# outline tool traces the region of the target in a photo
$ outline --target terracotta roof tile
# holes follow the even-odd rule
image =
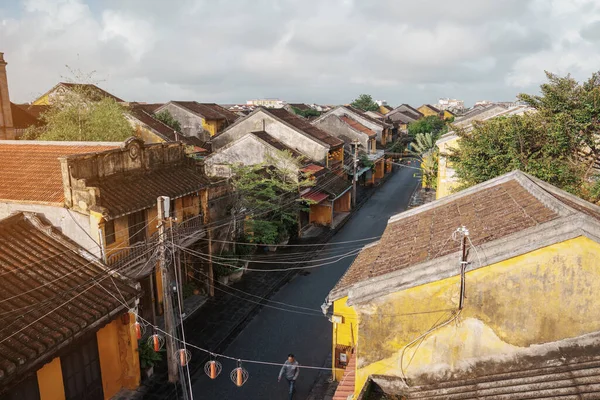
[[[172,103],[176,104],[193,112],[202,116],[207,119],[212,120],[225,120],[231,123],[240,118],[237,114],[229,110],[214,103],[199,103],[195,101],[173,101]]]
[[[120,143],[108,144],[100,144],[68,142],[43,142],[23,141],[15,142],[0,141],[0,180],[0,200],[36,202],[41,203],[63,203],[64,199],[63,184],[59,157],[68,155],[99,152],[119,147]]]
[[[264,112],[269,113],[291,125],[297,129],[334,148],[337,148],[343,146],[344,142],[309,123],[306,119],[300,118],[294,114],[282,108],[283,109],[263,109]]]
[[[357,121],[345,115],[340,117],[341,120],[352,127],[353,128],[361,132],[365,133],[370,137],[376,137],[376,132],[375,132],[363,125]]]
[[[275,148],[282,151],[289,151],[294,157],[299,158],[303,158],[303,155],[294,149],[289,147],[266,132],[264,131],[257,131],[255,132],[251,132],[252,134],[270,145]]]
[[[127,214],[154,206],[158,195],[168,196],[172,198],[178,198],[199,191],[209,183],[203,173],[190,166],[177,165],[173,167],[157,170],[153,170],[111,175],[98,180],[91,180],[87,183],[88,187],[96,187],[100,189],[100,195],[96,207],[103,207],[102,211],[106,218],[111,219]]]
[[[388,124],[379,119],[374,118],[370,116],[363,111],[357,108],[347,105],[342,107],[354,113],[359,115],[364,118],[384,128],[388,126]]]
[[[471,193],[451,201],[446,200],[431,204],[424,211],[411,214],[396,221],[390,221],[378,244],[363,250],[335,287],[332,292],[340,290],[359,282],[453,253],[459,250],[459,242],[449,239],[455,229],[463,225],[469,228],[473,244],[477,246],[552,220],[560,217],[556,212],[547,207],[516,180],[512,179]]]
[[[126,311],[127,307],[105,291],[121,293],[128,304],[139,295],[138,290],[128,281],[116,275],[111,279],[105,279],[108,268],[91,256],[83,256],[86,252],[33,213],[20,213],[0,221],[0,314],[6,318],[0,331],[0,392],[16,381],[27,376],[51,360],[64,345],[86,333],[96,331],[104,324],[110,321],[111,313]],[[88,285],[92,279],[98,279],[99,285]]]

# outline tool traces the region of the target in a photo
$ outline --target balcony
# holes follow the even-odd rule
[[[127,249],[123,249],[112,254],[107,257],[107,263],[114,271],[132,279],[138,280],[147,276],[153,271],[157,261],[158,237],[158,233],[155,233],[144,241],[136,243]],[[206,236],[203,220],[203,215],[201,214],[189,218],[174,226],[171,237],[171,228],[167,229],[166,233],[167,241],[173,240],[179,246],[186,247],[191,245],[201,238]]]

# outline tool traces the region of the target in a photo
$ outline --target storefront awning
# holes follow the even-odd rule
[[[308,193],[301,196],[305,200],[309,200],[315,204],[321,203],[322,201],[326,200],[329,196],[328,194],[318,191],[312,191]]]

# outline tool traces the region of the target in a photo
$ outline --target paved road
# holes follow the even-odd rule
[[[223,353],[236,357],[277,362],[285,361],[287,354],[291,352],[295,354],[299,362],[305,365],[322,366],[331,350],[331,339],[332,331],[330,322],[321,315],[306,315],[269,308],[263,308]],[[377,236],[382,233],[390,216],[406,209],[418,181],[413,176],[414,170],[402,168],[391,177],[332,239],[330,243],[355,240]],[[250,364],[243,365],[249,371],[249,381],[240,389],[230,381],[229,374],[235,366],[233,362],[225,360],[223,364],[223,372],[215,381],[211,380],[201,372],[193,378],[194,400],[286,400],[287,384],[277,382],[279,367]],[[319,310],[328,293],[353,261],[353,256],[320,268],[310,269],[310,274],[300,274],[273,296],[271,300]],[[305,400],[319,371],[302,369],[298,380],[295,400]],[[330,257],[329,250],[319,254],[317,258]]]

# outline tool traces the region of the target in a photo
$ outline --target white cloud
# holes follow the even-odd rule
[[[226,2],[209,0],[184,0],[173,2],[158,0],[108,0],[90,3],[85,0],[22,0],[17,10],[4,7],[0,12],[0,47],[8,62],[11,95],[15,101],[28,101],[51,87],[66,74],[65,64],[87,71],[97,70],[104,88],[127,100],[164,101],[171,99],[192,99],[201,101],[240,102],[253,97],[276,96],[292,101],[343,103],[365,91],[393,103],[408,102],[412,103],[435,102],[438,97],[459,97],[471,102],[480,99],[511,99],[518,91],[535,91],[544,78],[543,70],[564,73],[571,72],[579,79],[585,79],[600,63],[598,45],[600,41],[600,4],[595,0],[511,0],[495,1],[467,0],[418,2],[413,0],[327,0],[231,0]]]

